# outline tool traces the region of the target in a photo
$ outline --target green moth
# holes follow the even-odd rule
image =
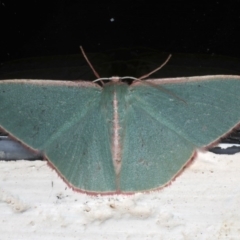
[[[0,123],[1,129],[34,151],[41,151],[44,155],[48,162],[73,189],[91,194],[132,193],[140,191],[148,191],[161,188],[171,182],[196,155],[196,149],[207,149],[218,142],[221,138],[239,126],[240,118],[240,76],[219,75],[221,76],[210,76],[164,79],[155,79],[143,81],[133,81],[130,85],[117,78],[101,87],[98,83],[83,81],[76,82],[44,80],[6,80],[0,81]]]

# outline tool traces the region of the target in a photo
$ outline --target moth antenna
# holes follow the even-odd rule
[[[80,49],[85,59],[92,70],[97,79],[100,79],[100,76],[94,68],[90,62],[83,49],[81,45],[80,48]]]
[[[126,77],[122,77],[120,78],[121,80],[126,79],[138,80],[139,79],[134,77],[128,76],[124,76]]]
[[[108,81],[119,82],[120,80],[129,79],[136,80],[140,80],[137,78],[129,76],[124,76],[126,77],[117,77],[103,78],[99,78],[93,81],[94,82],[108,80]]]
[[[172,55],[170,53],[167,59],[166,59],[164,63],[159,66],[159,67],[147,74],[142,76],[139,78],[138,79],[138,80],[142,80],[148,77],[159,70],[165,66],[170,59]]]

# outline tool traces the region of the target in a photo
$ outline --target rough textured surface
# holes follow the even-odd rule
[[[72,191],[45,162],[40,161],[32,162],[25,161],[9,162],[0,161],[0,225],[1,239],[46,239],[157,239],[169,240],[194,239],[238,239],[240,234],[240,212],[238,211],[240,199],[240,189],[239,185],[240,179],[240,154],[229,156],[225,155],[219,156],[212,153],[199,153],[197,159],[169,186],[160,191],[147,194],[137,194],[130,196],[122,196],[118,195],[94,197]]]

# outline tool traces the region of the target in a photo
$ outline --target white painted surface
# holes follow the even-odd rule
[[[66,185],[46,163],[41,161],[30,162],[26,161],[8,162],[0,161],[0,240],[11,239],[23,240],[54,239],[138,239],[184,240],[201,239],[240,239],[240,153],[231,156],[223,155],[216,155],[212,153],[199,153],[198,159],[189,167],[169,186],[160,191],[147,194],[138,193],[132,196],[115,196],[93,197],[70,190]]]

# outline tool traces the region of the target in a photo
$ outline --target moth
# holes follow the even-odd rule
[[[133,78],[131,84],[118,77],[113,77],[107,84],[101,78],[102,84],[86,81],[71,82],[67,81],[39,80],[6,80],[0,81],[0,126],[2,130],[31,150],[43,153],[50,166],[54,168],[65,181],[70,186],[75,190],[91,194],[109,194],[122,193],[126,194],[141,191],[149,191],[162,188],[171,182],[196,156],[196,149],[206,150],[219,142],[221,138],[227,135],[240,126],[240,76],[222,75],[204,76],[141,80]]]

